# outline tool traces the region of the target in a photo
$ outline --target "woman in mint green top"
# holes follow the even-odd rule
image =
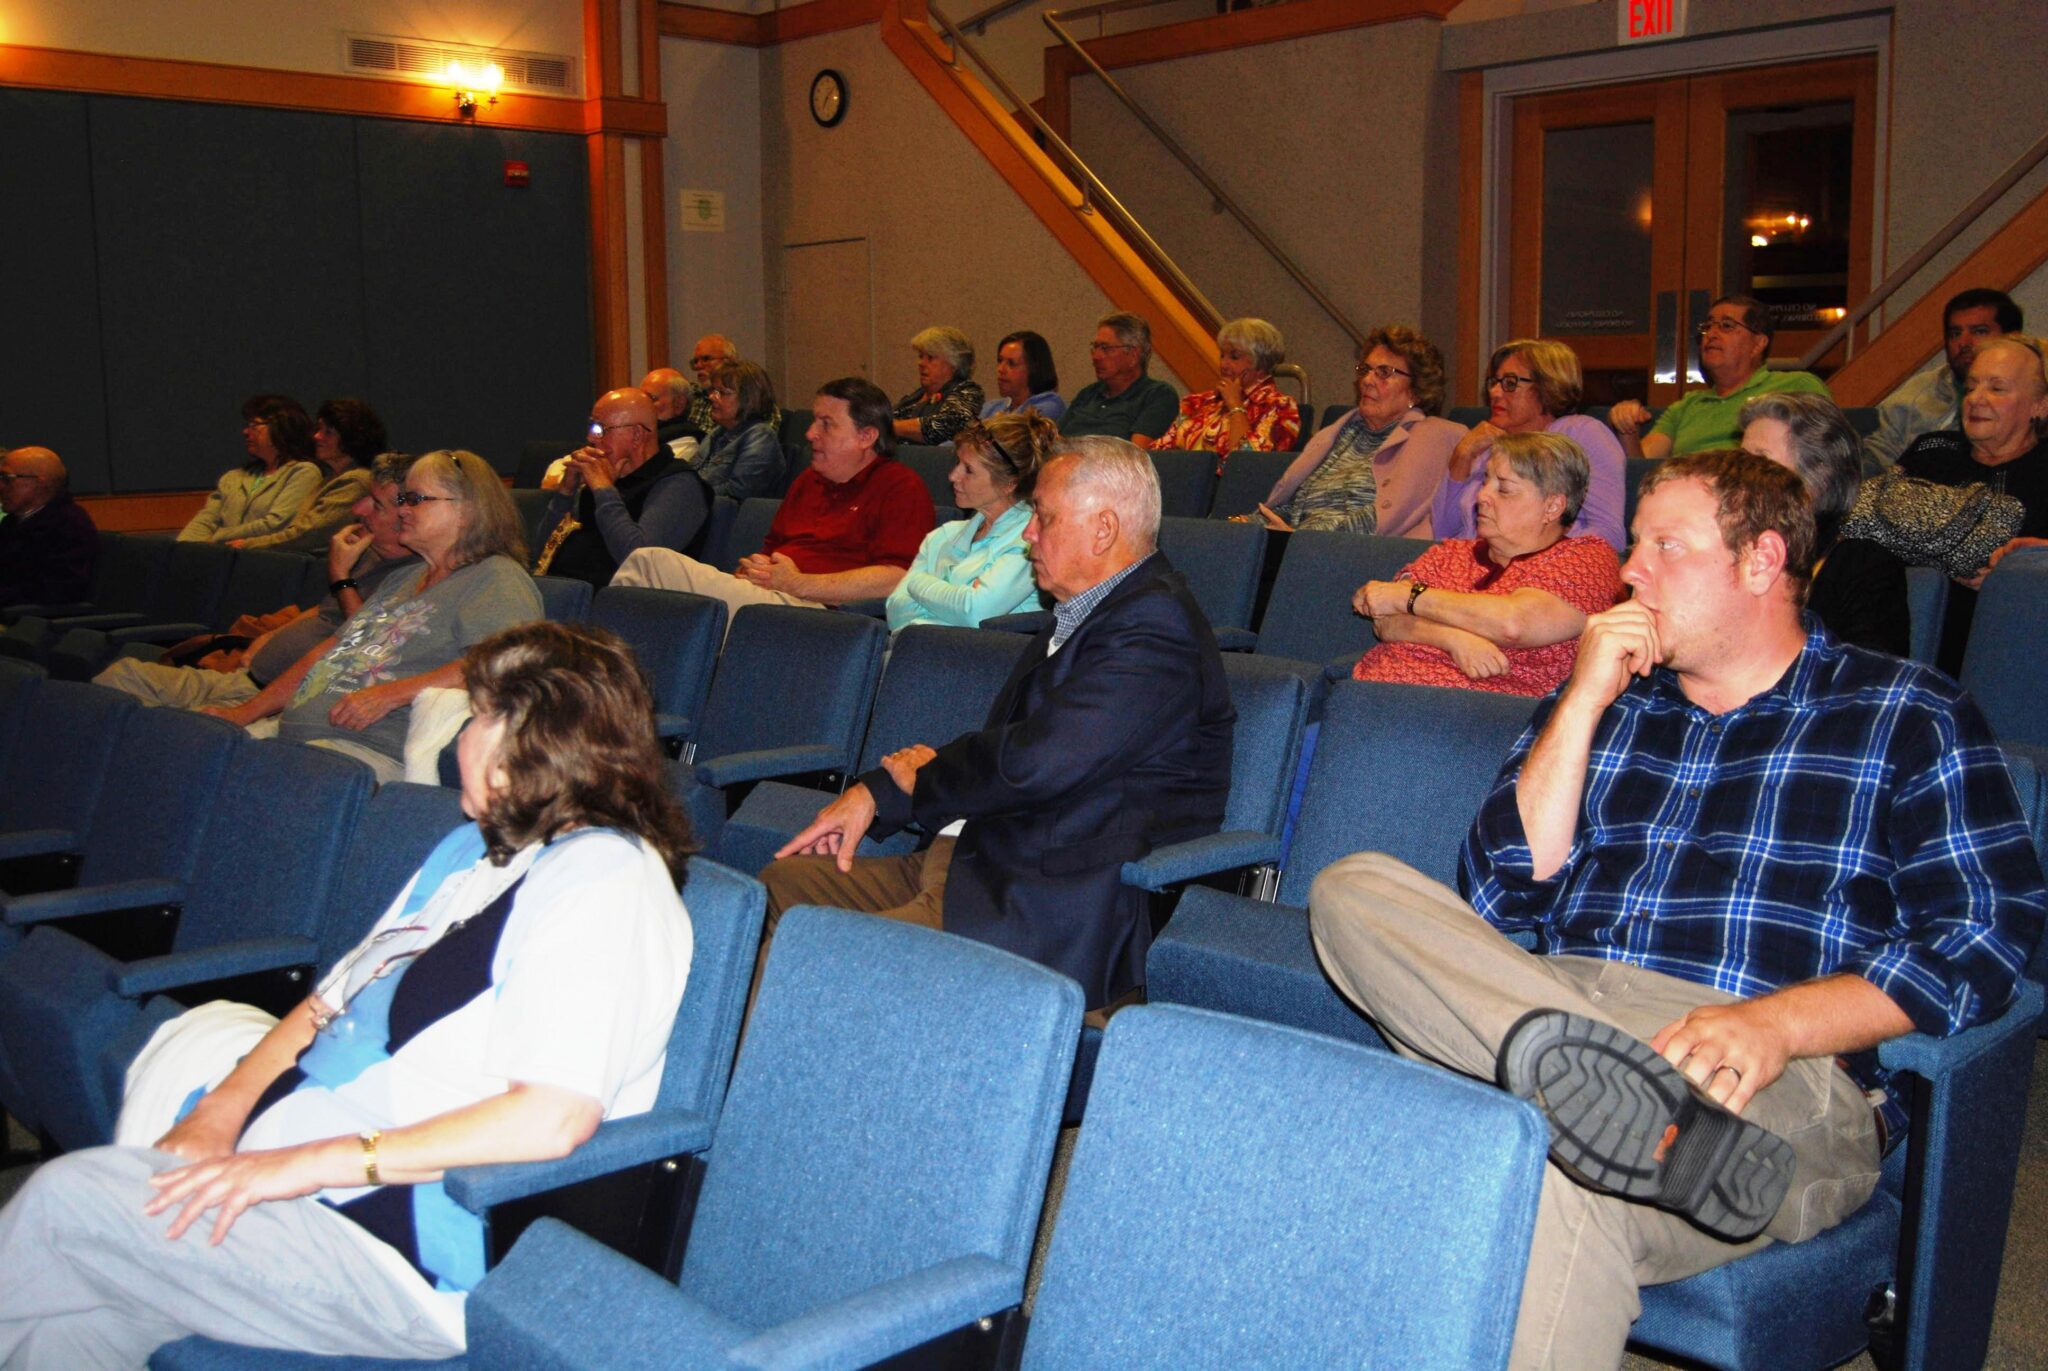
[[[887,600],[887,619],[892,632],[920,622],[975,628],[986,619],[1037,607],[1036,588],[1022,533],[1031,516],[1029,499],[1037,474],[1059,434],[1052,422],[1034,411],[1022,410],[971,422],[955,434],[956,463],[949,477],[958,507],[970,517],[940,526],[926,536],[911,566]]]

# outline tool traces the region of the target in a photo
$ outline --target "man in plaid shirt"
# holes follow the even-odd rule
[[[1624,578],[1634,598],[1588,620],[1572,678],[1540,708],[1483,805],[1462,855],[1464,898],[1382,854],[1359,854],[1328,867],[1310,893],[1316,945],[1334,981],[1403,1052],[1501,1083],[1545,1110],[1553,1140],[1511,1362],[1517,1368],[1619,1366],[1641,1285],[1684,1278],[1776,1241],[1801,1241],[1855,1213],[1876,1185],[1882,1153],[1905,1123],[1874,1057],[1878,1043],[1915,1030],[1941,1036],[1996,1017],[2010,1001],[2041,932],[2048,896],[2003,759],[1979,711],[1948,679],[1921,666],[1840,644],[1801,612],[1815,546],[1812,517],[1798,478],[1758,456],[1714,451],[1665,461],[1644,481]]]

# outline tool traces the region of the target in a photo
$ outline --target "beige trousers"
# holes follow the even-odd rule
[[[647,587],[688,592],[723,601],[728,606],[729,616],[748,604],[772,604],[825,609],[822,604],[783,592],[766,589],[710,565],[671,550],[656,548],[641,548],[628,555],[611,581],[613,585]]]
[[[1535,956],[1507,940],[1449,888],[1384,854],[1364,853],[1335,862],[1317,877],[1309,898],[1317,952],[1335,984],[1406,1054],[1492,1083],[1501,1039],[1530,1008],[1555,1008],[1608,1022],[1644,1040],[1697,1005],[1732,1002],[1736,996],[1625,963],[1592,958]],[[1796,1152],[1793,1187],[1764,1236],[1739,1245],[1718,1240],[1671,1213],[1587,1190],[1547,1166],[1510,1364],[1519,1371],[1618,1368],[1630,1327],[1640,1312],[1639,1287],[1695,1275],[1777,1241],[1802,1241],[1846,1219],[1865,1203],[1878,1178],[1879,1152],[1872,1106],[1854,1080],[1830,1059],[1803,1059],[1751,1100],[1743,1115],[1785,1138]]]
[[[246,670],[229,673],[197,668],[176,667],[132,658],[116,658],[94,678],[94,683],[127,693],[149,706],[159,706],[194,711],[215,705],[234,706],[254,697],[259,689]]]

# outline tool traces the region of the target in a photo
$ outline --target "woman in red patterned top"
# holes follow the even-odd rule
[[[1532,696],[1547,695],[1570,675],[1585,618],[1613,606],[1621,592],[1619,559],[1612,547],[1599,536],[1565,537],[1584,501],[1589,481],[1589,464],[1578,444],[1560,435],[1541,431],[1500,436],[1476,504],[1477,539],[1446,539],[1428,550],[1390,582],[1370,581],[1353,596],[1354,609],[1372,619],[1379,643],[1363,655],[1352,673],[1356,679],[1479,689]]]
[[[1299,436],[1301,421],[1296,402],[1276,389],[1270,374],[1285,358],[1284,340],[1278,328],[1261,319],[1243,318],[1227,322],[1218,333],[1220,385],[1216,390],[1187,394],[1174,422],[1156,442],[1137,438],[1138,445],[1156,449],[1206,450],[1217,453],[1219,475],[1230,452],[1247,448],[1263,451],[1292,451]]]

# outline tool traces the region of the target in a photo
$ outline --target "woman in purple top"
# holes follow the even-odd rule
[[[1590,484],[1583,507],[1569,534],[1600,536],[1624,556],[1628,545],[1625,523],[1625,455],[1611,431],[1594,419],[1574,413],[1583,393],[1581,364],[1570,346],[1550,339],[1523,339],[1506,342],[1493,353],[1488,370],[1489,418],[1470,429],[1453,450],[1446,472],[1433,500],[1431,521],[1436,538],[1476,536],[1474,506],[1487,471],[1487,460],[1495,439],[1504,434],[1546,431],[1572,439],[1585,453],[1590,469]]]

